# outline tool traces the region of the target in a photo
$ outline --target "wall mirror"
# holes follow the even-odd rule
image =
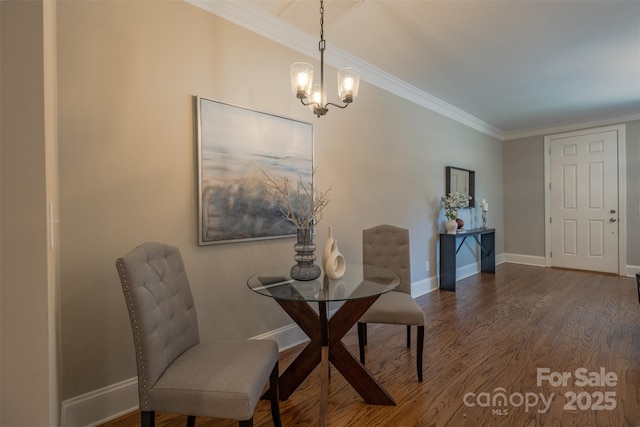
[[[446,192],[447,196],[451,192],[458,192],[462,194],[467,194],[469,197],[469,204],[467,207],[475,207],[475,172],[471,170],[450,166],[446,166]]]

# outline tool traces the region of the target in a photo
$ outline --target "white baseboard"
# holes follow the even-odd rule
[[[542,256],[535,256],[515,254],[504,254],[504,258],[505,262],[542,267],[546,267],[546,258]],[[625,275],[628,277],[635,277],[636,274],[640,273],[640,266],[630,265],[626,265],[626,271],[621,272],[621,275]]]
[[[138,409],[138,395],[137,378],[134,377],[106,387],[63,401],[61,411],[61,425],[65,427],[93,427]]]
[[[438,276],[432,276],[412,283],[411,292],[414,298],[424,295],[438,289],[439,285],[438,284]]]
[[[456,267],[456,279],[458,280],[477,274],[481,272],[481,264],[479,261],[473,263],[462,266]],[[498,265],[506,262],[505,256],[504,254],[500,254],[496,256],[495,262],[497,266]]]
[[[627,276],[630,277],[635,277],[636,275],[636,274],[640,273],[640,266],[628,265],[627,266]]]
[[[542,256],[537,256],[514,254],[504,254],[504,258],[505,262],[520,264],[535,266],[546,267],[546,258]]]

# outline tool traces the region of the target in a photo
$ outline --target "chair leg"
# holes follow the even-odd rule
[[[141,427],[154,427],[155,425],[155,412],[153,411],[141,411]]]
[[[409,325],[407,325],[407,348],[411,348],[411,326]]]
[[[417,367],[418,381],[421,382],[423,381],[423,358],[424,336],[424,326],[418,326],[417,335]]]
[[[195,427],[196,416],[190,415],[188,415],[187,418],[187,427]]]
[[[359,336],[362,335],[363,339],[363,344],[365,347],[368,343],[367,342],[367,325],[366,323],[358,322],[358,332]]]
[[[640,273],[638,273],[636,274],[637,284],[638,292],[639,302],[640,304]]]
[[[270,380],[271,397],[270,395],[272,417],[273,421],[275,427],[281,427],[281,422],[279,404],[279,366],[277,361],[270,375]]]
[[[360,360],[363,365],[365,364],[365,355],[366,335],[367,335],[366,330],[366,324],[364,323],[358,322],[357,324],[358,336],[359,350],[360,356]]]
[[[253,417],[247,420],[239,420],[239,427],[253,427]]]

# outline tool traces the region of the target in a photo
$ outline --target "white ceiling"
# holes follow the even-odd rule
[[[325,38],[328,44],[326,56],[335,48],[342,57],[333,62],[356,60],[356,65],[399,79],[395,86],[404,84],[441,105],[461,110],[502,137],[602,120],[624,118],[640,118],[640,1],[596,0],[531,1],[523,0],[438,0],[325,0]],[[226,4],[239,23],[252,14],[254,22],[270,18],[264,33],[291,34],[292,42],[316,57],[319,34],[319,0],[260,0],[224,2],[217,0],[187,0],[193,3]],[[295,36],[297,30],[307,33],[307,41]],[[315,39],[304,49],[298,44]]]

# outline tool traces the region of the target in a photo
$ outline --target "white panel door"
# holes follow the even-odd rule
[[[551,266],[614,273],[618,273],[618,136],[616,130],[598,133],[552,139],[550,145],[551,203]]]

